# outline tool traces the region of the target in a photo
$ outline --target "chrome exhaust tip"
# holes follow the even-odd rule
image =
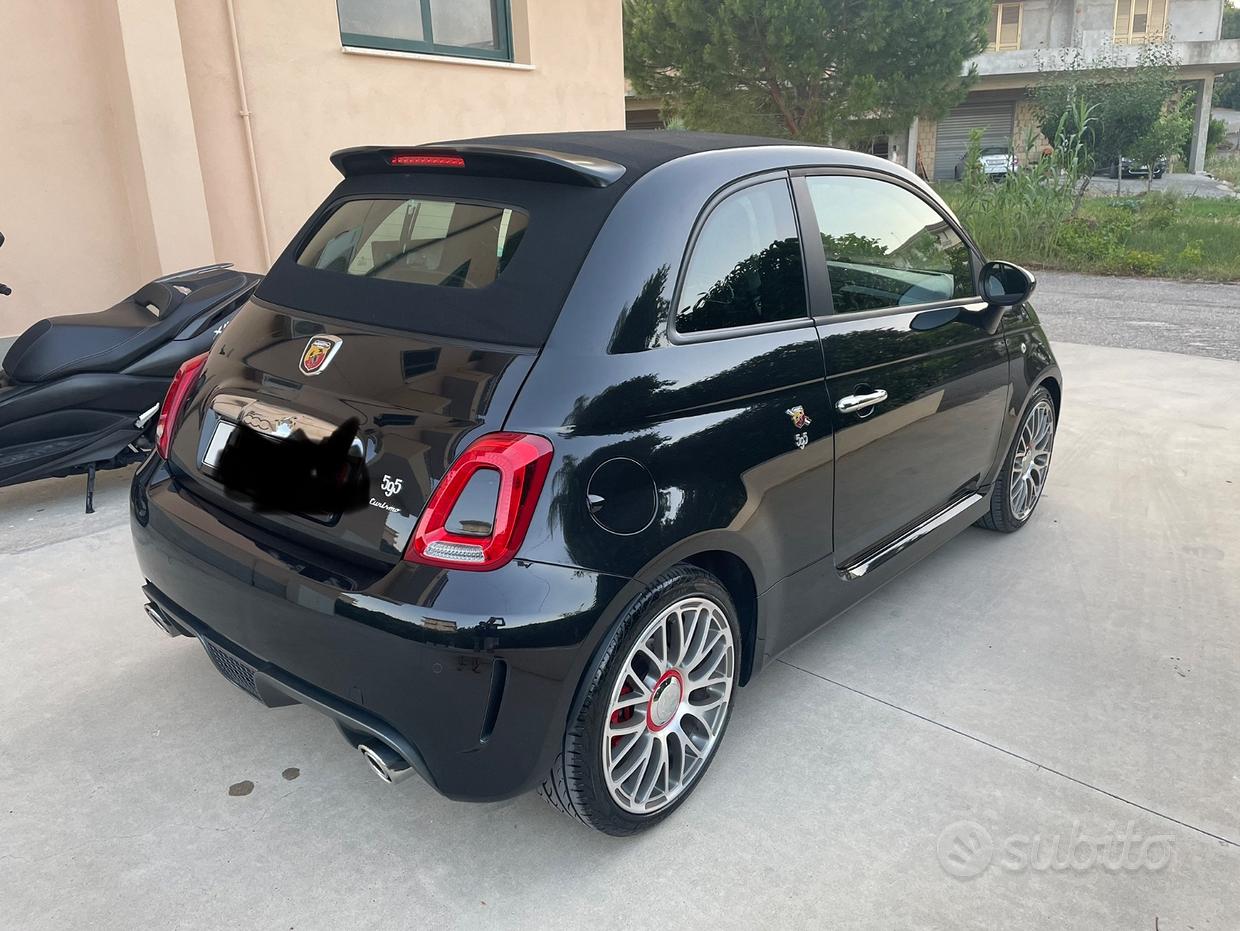
[[[395,750],[385,744],[376,742],[373,747],[366,744],[359,744],[358,748],[375,774],[386,783],[393,784],[399,783],[415,772],[409,762]]]
[[[153,603],[147,603],[144,607],[145,612],[155,625],[161,629],[164,633],[170,637],[177,637],[183,635],[180,629],[163,615],[160,609]]]

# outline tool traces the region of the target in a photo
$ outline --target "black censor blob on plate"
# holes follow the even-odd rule
[[[215,475],[232,497],[251,501],[258,511],[283,511],[311,515],[334,515],[363,508],[368,504],[370,480],[364,460],[352,449],[359,427],[358,419],[350,419],[320,442],[312,440],[299,430],[284,438],[273,437],[239,423],[220,453]]]

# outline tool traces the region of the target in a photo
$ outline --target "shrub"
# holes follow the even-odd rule
[[[1210,161],[1207,167],[1214,176],[1230,183],[1234,186],[1240,186],[1240,153],[1233,152],[1226,155],[1219,155]]]
[[[1134,197],[1118,199],[1106,199],[1104,208],[1107,214],[1113,214],[1128,221],[1131,229],[1144,229],[1164,227],[1173,224],[1181,211],[1181,196],[1175,192],[1157,192]]]
[[[1178,256],[1179,261],[1191,265],[1200,265],[1205,260],[1204,249],[1204,240],[1198,239],[1186,244],[1180,252]]]
[[[1107,270],[1119,274],[1146,276],[1154,275],[1159,271],[1163,263],[1162,257],[1155,253],[1139,250],[1124,250],[1106,266]]]
[[[1061,255],[1074,257],[1079,260],[1105,263],[1116,259],[1124,253],[1124,238],[1133,226],[1130,219],[1118,212],[1104,220],[1084,217],[1072,218],[1058,228],[1054,240],[1054,252]]]
[[[1226,137],[1228,125],[1225,121],[1217,118],[1211,118],[1208,125],[1206,147],[1206,151],[1207,155],[1214,154]]]

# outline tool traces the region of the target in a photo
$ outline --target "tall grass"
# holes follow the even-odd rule
[[[993,212],[970,212],[958,198],[959,184],[943,190],[987,257],[1002,258],[1037,268],[1053,268],[1096,273],[1232,281],[1240,281],[1240,198],[1206,199],[1163,192],[1127,197],[1093,197],[1085,199],[1074,214],[1061,203],[1053,206],[1055,223],[1028,214],[1020,198],[998,195],[987,202]]]
[[[1104,198],[1091,200],[1082,211],[1102,224],[1109,222],[1109,215],[1119,212],[1129,212],[1133,219],[1124,244],[1128,250],[1158,257],[1153,273],[1170,277],[1218,280],[1240,280],[1240,199],[1212,199],[1155,193],[1131,199]]]
[[[1226,181],[1240,190],[1240,151],[1233,151],[1225,154],[1220,153],[1212,157],[1207,164],[1207,168],[1215,177]]]
[[[1170,193],[1149,193],[1129,198],[1105,197],[1084,198],[1094,169],[1085,142],[1093,121],[1092,109],[1082,105],[1059,121],[1054,145],[1038,153],[1032,135],[1026,141],[1023,168],[992,184],[979,169],[980,133],[971,138],[964,181],[939,189],[988,257],[1001,258],[1036,267],[1057,268],[1113,274],[1151,275],[1240,281],[1240,199],[1183,198]],[[1220,172],[1215,162],[1216,175],[1232,169],[1240,176],[1239,158]]]
[[[1026,136],[1020,169],[1007,175],[1001,184],[992,183],[980,170],[981,132],[972,134],[965,158],[966,167],[963,182],[943,192],[975,237],[997,254],[1020,255],[1029,263],[1045,262],[1060,251],[1059,241],[1064,235],[1065,226],[1076,216],[1092,177],[1092,162],[1087,143],[1095,121],[1093,108],[1081,103],[1063,114],[1056,129],[1054,146],[1039,148],[1034,130]]]

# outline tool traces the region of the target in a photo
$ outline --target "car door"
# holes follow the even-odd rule
[[[1002,333],[987,334],[976,281],[977,260],[953,222],[913,185],[878,173],[832,171],[801,172],[794,183],[809,255],[824,262],[830,294],[830,313],[815,316],[824,358],[835,441],[833,542],[836,566],[856,571],[875,552],[911,532],[937,514],[970,497],[985,482],[994,459],[1009,390],[1008,357]],[[808,249],[815,226],[822,244],[821,254]]]

